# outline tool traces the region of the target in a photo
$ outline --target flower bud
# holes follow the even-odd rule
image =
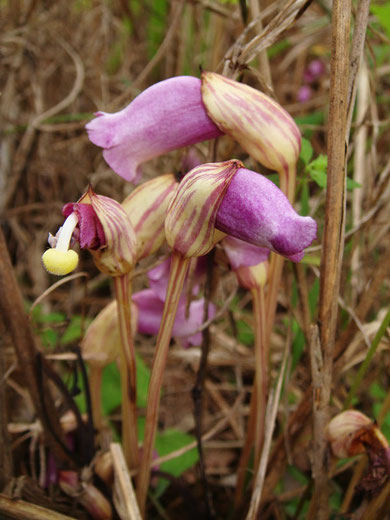
[[[218,211],[230,183],[237,171],[242,165],[239,160],[232,160],[224,162],[204,164],[191,170],[181,181],[169,207],[165,222],[165,231],[168,243],[172,249],[185,257],[201,256],[207,254],[223,235],[216,233],[215,224]]]
[[[114,114],[98,112],[94,115],[98,116],[88,123],[86,127],[90,140],[96,145],[104,148],[103,155],[109,166],[118,174],[128,181],[137,182],[141,174],[140,164],[169,151],[220,136],[221,132],[207,114],[203,104],[200,90],[201,84],[200,79],[188,76],[178,76],[158,83],[148,88],[137,97],[124,109]]]
[[[365,452],[368,445],[372,448],[388,449],[388,442],[377,426],[365,415],[359,411],[351,410],[347,410],[339,414],[332,419],[327,426],[326,431],[327,438],[331,445],[332,450],[335,455],[340,458],[347,458]]]
[[[221,131],[233,137],[252,157],[271,170],[288,173],[291,167],[295,167],[299,155],[301,144],[300,132],[291,116],[275,101],[256,89],[211,72],[203,72],[201,77],[202,83],[202,98],[208,114]]]
[[[100,311],[88,328],[80,346],[83,357],[91,366],[98,367],[104,367],[114,361],[119,357],[121,346],[121,339],[119,327],[117,307],[117,302],[115,299]],[[135,305],[132,305],[131,314],[131,330],[136,332],[137,314],[137,309]]]
[[[178,184],[172,174],[167,174],[155,178],[138,186],[121,204],[127,214],[133,226],[136,235],[137,251],[137,261],[156,252],[161,246],[165,239],[164,222],[167,210]]]

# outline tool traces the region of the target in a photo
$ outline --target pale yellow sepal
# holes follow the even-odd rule
[[[301,141],[299,129],[290,115],[275,101],[261,92],[249,86],[211,72],[202,72],[202,100],[209,116],[221,131],[233,137],[252,157],[271,170],[286,174],[294,169],[299,156]]]
[[[67,275],[71,272],[77,267],[78,263],[78,254],[73,250],[62,251],[54,248],[46,250],[42,257],[42,261],[46,270],[50,273],[59,276]]]

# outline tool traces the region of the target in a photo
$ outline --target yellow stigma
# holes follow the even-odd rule
[[[78,254],[73,250],[62,251],[56,248],[50,248],[42,255],[42,259],[44,266],[49,273],[59,276],[62,276],[70,273],[77,267],[78,263]]]
[[[50,273],[58,276],[62,276],[70,273],[78,266],[78,254],[74,251],[69,249],[70,241],[74,230],[78,223],[78,216],[73,211],[67,218],[57,234],[55,247],[47,250],[42,256],[42,261],[46,270]]]

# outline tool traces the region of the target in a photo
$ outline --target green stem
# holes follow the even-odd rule
[[[137,496],[142,517],[145,515],[146,500],[150,477],[150,470],[157,427],[159,406],[162,383],[175,317],[186,274],[189,266],[190,258],[185,258],[175,253],[172,254],[170,273],[164,308],[160,327],[156,342],[156,347],[152,367],[148,392],[144,442],[139,472],[137,482]]]
[[[366,357],[359,369],[357,373],[344,405],[344,410],[349,408],[356,393],[359,387],[375,353],[383,336],[390,324],[390,308],[389,308],[371,344]]]
[[[118,305],[118,315],[121,340],[120,367],[122,399],[122,439],[124,455],[129,469],[135,469],[138,465],[137,415],[136,402],[136,368],[135,351],[131,326],[131,290],[129,273],[114,278],[116,297]]]

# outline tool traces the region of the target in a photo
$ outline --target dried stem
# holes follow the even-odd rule
[[[282,256],[275,254],[271,254],[269,284],[267,294],[266,306],[267,310],[267,345],[269,346],[271,334],[275,318],[277,303],[277,296],[281,281],[284,259]],[[290,165],[286,171],[279,171],[280,188],[292,204],[295,196],[296,169],[296,165]]]
[[[138,466],[137,416],[136,377],[136,366],[135,351],[131,326],[131,290],[129,280],[129,275],[125,274],[114,278],[116,296],[118,307],[118,314],[121,342],[120,365],[122,400],[122,439],[125,458],[130,470]]]
[[[259,463],[263,444],[264,436],[265,416],[267,403],[268,381],[268,354],[266,346],[266,336],[265,305],[264,290],[261,286],[251,290],[253,305],[253,309],[255,324],[254,330],[255,342],[255,376],[250,405],[250,409],[247,427],[247,432],[243,449],[242,449],[237,472],[237,481],[235,495],[235,508],[239,509],[243,496],[243,488],[247,469],[252,448],[254,445],[254,472],[256,473]]]
[[[329,418],[329,403],[331,390],[335,335],[338,312],[338,299],[344,244],[346,161],[347,144],[346,140],[348,88],[349,64],[349,49],[351,6],[350,0],[345,1],[335,0],[332,11],[332,42],[329,119],[329,130],[327,146],[328,160],[328,170],[323,244],[321,264],[319,315],[321,344],[323,364],[322,380],[323,386],[319,391],[318,400],[316,405],[323,427],[316,428],[319,437],[313,441],[322,448],[316,455],[324,464],[315,476],[315,487],[310,510],[318,520],[328,518],[328,495],[326,453],[326,443],[319,438],[324,436],[324,430]]]
[[[132,483],[129,475],[121,445],[117,443],[110,443],[110,450],[113,463],[115,480],[114,489],[114,502],[121,518],[135,520],[141,520],[141,516],[138,507]]]
[[[210,333],[209,328],[205,328],[202,333],[201,357],[194,387],[192,391],[192,395],[194,403],[195,429],[199,459],[200,472],[204,490],[207,518],[210,519],[214,517],[214,510],[212,502],[212,497],[209,489],[204,461],[202,439],[202,422],[203,400],[204,391],[207,368],[207,363],[210,344]],[[208,319],[209,302],[211,294],[214,259],[215,250],[214,249],[207,255],[207,276],[204,294],[205,299],[204,304],[203,320],[205,323]]]
[[[254,471],[257,472],[261,454],[264,438],[265,412],[266,414],[267,399],[268,379],[267,374],[268,370],[267,361],[268,357],[266,344],[265,302],[263,287],[259,287],[251,291],[253,304],[253,309],[255,324],[255,373],[254,392],[256,395],[257,406],[252,408],[255,414],[254,463]]]
[[[276,418],[282,386],[285,375],[289,350],[289,346],[286,345],[278,380],[275,390],[271,390],[266,412],[266,421],[267,427],[265,433],[263,450],[261,456],[259,467],[255,477],[254,488],[246,520],[254,520],[259,517],[258,515],[266,472]]]
[[[92,406],[93,424],[95,428],[99,433],[103,426],[102,409],[101,389],[102,381],[102,376],[103,368],[100,366],[90,366],[89,379],[89,384]]]
[[[6,324],[17,355],[19,366],[24,368],[25,382],[34,405],[36,413],[43,426],[46,439],[53,453],[59,460],[67,461],[71,466],[75,466],[66,447],[65,437],[60,425],[58,414],[50,391],[47,385],[47,379],[39,376],[38,367],[38,352],[32,330],[24,309],[23,299],[16,281],[3,233],[0,228],[0,248],[1,252],[0,259],[0,311]],[[46,367],[49,363],[41,356],[40,360]]]
[[[137,482],[137,496],[142,516],[145,515],[146,500],[150,477],[150,470],[157,427],[161,388],[175,317],[179,300],[190,261],[190,259],[181,257],[177,254],[173,253],[165,303],[159,331],[156,342],[156,347],[153,361],[148,393],[146,416],[144,445]]]
[[[73,518],[62,514],[31,503],[2,495],[0,495],[0,515],[2,514],[7,515],[6,518],[18,520],[73,520]]]

